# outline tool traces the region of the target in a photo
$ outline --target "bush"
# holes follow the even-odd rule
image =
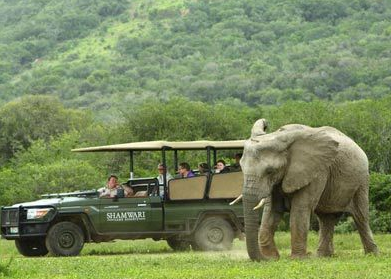
[[[379,211],[375,211],[375,210],[371,212],[370,217],[370,226],[373,232],[376,233],[380,232],[383,233],[391,232],[391,213],[389,212]]]
[[[335,233],[350,233],[356,230],[356,227],[353,218],[349,216],[350,217],[345,218],[341,218],[343,219],[336,225],[335,229]]]
[[[49,141],[53,137],[74,129],[79,130],[86,128],[91,123],[88,114],[77,110],[66,109],[58,99],[46,96],[27,96],[8,103],[0,108],[0,163],[6,162],[15,155],[16,152],[22,149],[27,148],[31,145],[33,141],[40,139],[45,141]]]
[[[371,228],[373,232],[391,232],[391,175],[384,174],[380,173],[372,173],[370,177],[370,191],[369,195],[370,205],[370,222]]]
[[[370,177],[370,192],[369,196],[370,202],[374,209],[378,211],[391,212],[391,175],[384,174],[380,173],[372,173]]]
[[[41,194],[51,193],[100,188],[104,182],[106,174],[98,169],[101,164],[89,156],[78,156],[78,154],[72,153],[71,149],[80,144],[81,138],[77,132],[67,134],[63,134],[58,138],[47,142],[40,140],[35,141],[29,149],[18,152],[8,165],[0,170],[0,205],[8,205],[20,202],[30,201],[39,198]]]

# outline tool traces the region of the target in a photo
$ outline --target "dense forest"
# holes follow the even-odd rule
[[[68,106],[76,108],[90,108],[101,113],[102,118],[111,118],[104,112],[110,110],[114,115],[119,108],[126,109],[139,104],[151,96],[165,101],[173,96],[184,96],[196,101],[213,102],[230,98],[239,100],[249,105],[278,105],[290,100],[331,100],[337,102],[370,98],[380,98],[388,94],[391,84],[391,2],[384,0],[280,0],[275,1],[257,0],[242,1],[232,0],[202,0],[198,1],[166,0],[159,1],[141,0],[128,1],[84,0],[56,1],[52,0],[1,0],[0,5],[0,99],[4,102],[26,94],[56,95]]]
[[[299,123],[315,126],[334,126],[353,138],[366,152],[370,161],[372,225],[376,231],[391,231],[391,95],[391,2],[384,0],[288,0],[266,1],[201,0],[197,1],[167,0],[156,1],[144,0],[71,0],[67,1],[41,0],[0,0],[0,206],[35,199],[45,193],[100,188],[109,173],[116,173],[123,179],[128,178],[128,154],[79,154],[69,151],[76,147],[151,140],[223,140],[248,138],[252,124],[261,117],[268,119],[271,132],[288,123]],[[137,154],[136,175],[154,175],[160,154]],[[201,159],[200,155],[185,157],[194,167]],[[353,229],[348,219],[340,227],[341,231]],[[230,162],[232,153],[220,154]]]

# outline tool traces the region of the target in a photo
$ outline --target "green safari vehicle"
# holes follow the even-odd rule
[[[243,176],[241,170],[218,174],[214,173],[187,178],[174,178],[159,185],[157,178],[135,178],[133,170],[134,162],[134,152],[155,151],[161,152],[161,161],[165,166],[170,155],[176,170],[178,163],[178,151],[189,150],[204,150],[206,154],[206,163],[216,163],[217,152],[221,150],[243,150],[244,141],[206,141],[172,142],[163,141],[141,142],[74,149],[75,152],[129,152],[130,160],[130,178],[125,184],[133,189],[136,194],[131,197],[124,197],[120,190],[114,198],[100,198],[97,190],[45,195],[40,200],[7,206],[1,208],[1,237],[15,242],[16,247],[23,256],[43,256],[49,253],[54,256],[74,256],[79,254],[86,242],[105,242],[117,239],[144,239],[165,240],[173,250],[187,250],[191,248],[195,250],[223,250],[230,249],[234,238],[241,238],[244,228],[243,208],[240,202],[233,205],[228,204],[242,194]]]

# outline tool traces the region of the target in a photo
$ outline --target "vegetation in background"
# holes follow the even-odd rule
[[[371,227],[375,228],[375,231],[384,232],[391,232],[391,214],[390,210],[391,206],[391,174],[372,173],[370,181],[370,204],[371,210],[370,214],[371,222]]]
[[[59,102],[41,95],[20,99],[19,107],[29,107],[22,121],[8,121],[10,130],[20,131],[21,135],[30,140],[27,146],[10,155],[6,162],[0,169],[0,204],[7,204],[36,199],[43,193],[69,191],[99,188],[103,185],[108,173],[117,173],[123,180],[128,177],[129,158],[127,153],[73,153],[69,150],[77,147],[152,140],[196,140],[205,139],[216,140],[247,139],[254,121],[263,117],[269,120],[269,133],[283,125],[291,123],[300,123],[316,127],[324,125],[334,126],[354,139],[366,151],[370,162],[371,178],[370,199],[373,230],[382,232],[391,231],[390,199],[391,183],[391,140],[391,114],[389,108],[391,104],[391,98],[387,97],[380,100],[366,100],[336,104],[331,102],[317,101],[309,103],[298,101],[292,101],[279,106],[271,106],[249,107],[239,102],[225,102],[212,105],[183,98],[176,98],[163,102],[151,99],[132,110],[121,112],[121,119],[109,125],[92,121],[85,112],[63,109],[55,110],[55,116],[39,118],[35,112],[39,110],[40,106],[34,107],[42,98],[50,104],[55,103],[59,107]],[[160,153],[136,153],[136,176],[152,176],[156,174],[156,166],[160,159]],[[203,154],[187,155],[181,159],[188,161],[194,166],[205,158]],[[72,126],[59,120],[62,114],[68,115],[65,119],[76,119]],[[339,231],[350,231],[354,229],[349,219],[344,227],[340,227]],[[16,105],[15,101],[0,107],[0,117],[5,108]],[[40,131],[50,132],[50,127],[57,127],[49,137]],[[0,142],[4,142],[8,137],[0,132]],[[31,130],[37,134],[36,139],[30,136]],[[229,158],[232,154],[217,154]],[[36,127],[32,124],[25,126],[22,123],[35,123]],[[13,118],[3,117],[8,120]]]
[[[380,98],[389,94],[391,86],[391,71],[389,66],[391,57],[391,6],[389,1],[381,0],[310,0],[246,1],[224,0],[203,0],[199,1],[169,0],[154,1],[144,0],[129,1],[125,0],[107,1],[102,0],[70,1],[4,1],[0,2],[0,82],[1,100],[7,100],[26,94],[45,94],[56,95],[69,106],[81,108],[88,107],[97,112],[103,119],[110,120],[120,107],[124,109],[132,108],[150,97],[166,100],[175,96],[183,96],[205,102],[212,102],[235,98],[251,106],[281,104],[291,100],[332,100],[337,102],[370,98]]]
[[[51,138],[71,130],[79,130],[88,126],[92,120],[91,116],[79,110],[65,109],[61,102],[53,97],[45,96],[26,96],[20,99],[17,99],[0,107],[0,164],[5,162],[12,157],[18,151],[29,147],[33,141],[40,139],[48,142]]]

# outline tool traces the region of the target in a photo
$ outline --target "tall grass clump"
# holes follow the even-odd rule
[[[11,264],[13,260],[13,258],[11,257],[8,262],[9,263],[5,263],[5,264],[0,262],[0,275],[5,276],[5,277],[10,276],[11,272]]]

